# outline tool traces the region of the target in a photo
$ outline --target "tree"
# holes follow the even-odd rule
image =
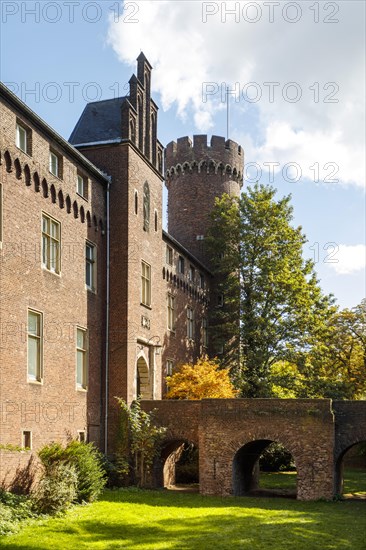
[[[148,413],[142,410],[139,400],[134,401],[129,408],[125,401],[121,398],[116,397],[121,409],[121,428],[120,440],[118,443],[119,451],[123,454],[117,457],[117,461],[127,464],[131,461],[136,483],[139,487],[145,487],[148,483],[148,479],[154,459],[159,452],[160,446],[166,432],[166,428],[157,426],[154,420],[154,410]]]
[[[207,241],[212,260],[213,270],[219,282],[217,289],[224,297],[224,306],[212,316],[213,338],[219,338],[220,331],[224,332],[224,340],[230,342],[229,354],[224,348],[224,359],[231,370],[236,386],[240,388],[242,396],[251,397],[270,396],[269,374],[272,363],[282,360],[291,361],[298,353],[311,347],[313,341],[319,338],[325,329],[326,321],[334,311],[332,297],[323,295],[315,275],[313,262],[302,258],[302,250],[306,240],[301,227],[292,227],[293,213],[289,196],[276,200],[274,188],[257,184],[250,188],[238,199],[224,195],[217,200],[212,215],[212,224]],[[232,321],[235,310],[240,323]]]
[[[237,394],[230,379],[229,373],[227,369],[221,369],[217,362],[204,357],[198,360],[195,365],[187,364],[182,365],[176,373],[166,379],[169,389],[166,397],[172,399],[191,399],[216,398],[233,398]]]

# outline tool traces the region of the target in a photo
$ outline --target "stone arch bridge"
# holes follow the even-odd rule
[[[295,459],[297,473],[297,499],[304,500],[331,499],[342,492],[342,467],[344,454],[354,445],[366,440],[366,401],[333,401],[329,399],[208,399],[200,401],[142,401],[142,408],[147,411],[155,410],[157,422],[168,428],[160,460],[157,466],[156,485],[162,486],[164,478],[174,466],[179,456],[179,449],[183,442],[190,442],[199,447],[199,464],[200,492],[204,495],[244,495],[255,489],[256,483],[255,467],[263,450],[273,441],[282,443]]]

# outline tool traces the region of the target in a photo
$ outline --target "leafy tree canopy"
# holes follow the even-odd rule
[[[219,364],[214,360],[209,360],[206,356],[197,361],[196,365],[188,364],[182,365],[176,373],[166,379],[169,389],[166,397],[172,399],[188,399],[219,398],[231,398],[235,397],[237,393],[234,388],[227,369],[220,369]]]

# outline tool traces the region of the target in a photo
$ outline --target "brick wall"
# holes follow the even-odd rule
[[[1,180],[3,195],[3,237],[0,261],[0,278],[1,368],[0,372],[1,404],[1,444],[22,445],[22,430],[31,430],[34,450],[53,440],[65,441],[69,434],[76,438],[78,430],[85,431],[99,443],[100,421],[100,385],[103,360],[104,307],[105,293],[105,238],[102,229],[105,225],[104,183],[73,158],[49,135],[4,101],[1,105],[2,135],[1,152]],[[27,377],[27,308],[43,313],[43,377],[41,383],[30,383]],[[49,215],[61,224],[61,273],[55,274],[42,267],[41,247],[42,213]],[[76,389],[76,326],[88,329],[90,346],[88,391]],[[85,245],[87,239],[97,247],[97,293],[87,291],[85,284]],[[28,155],[15,146],[15,131],[17,118],[32,132],[32,150]],[[49,146],[63,156],[63,179],[54,176],[49,172]],[[88,178],[89,188],[88,201],[76,194],[76,176],[78,169]],[[29,452],[20,457],[7,454],[1,461],[2,475],[9,470],[9,462],[28,462]],[[72,207],[68,212],[68,196]]]

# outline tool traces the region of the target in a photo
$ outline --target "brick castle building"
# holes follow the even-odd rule
[[[158,107],[151,97],[151,66],[142,52],[137,61],[137,76],[131,76],[129,96],[87,104],[67,142],[5,87],[1,85],[0,274],[0,392],[1,407],[0,444],[27,447],[34,451],[53,440],[65,441],[68,436],[93,441],[104,451],[113,451],[118,413],[116,395],[130,402],[139,394],[145,399],[162,399],[166,390],[165,379],[179,363],[194,361],[210,350],[209,321],[211,309],[220,306],[220,297],[216,295],[204,243],[214,198],[225,192],[238,195],[242,184],[243,150],[232,141],[214,135],[207,145],[207,136],[184,137],[168,144],[165,150],[157,138]],[[28,462],[32,451],[18,453],[0,450],[0,478],[9,483],[16,470]],[[168,233],[162,229],[162,184],[168,187]]]

